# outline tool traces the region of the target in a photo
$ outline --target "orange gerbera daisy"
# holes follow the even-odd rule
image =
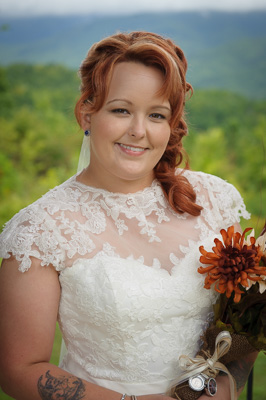
[[[199,267],[198,272],[202,274],[207,273],[204,288],[209,289],[214,283],[214,289],[220,293],[226,293],[228,299],[234,291],[234,302],[237,303],[241,300],[241,295],[245,293],[242,289],[251,287],[250,281],[256,282],[265,280],[266,272],[266,266],[260,266],[259,264],[263,254],[263,250],[260,245],[256,243],[255,237],[250,237],[248,242],[245,241],[245,234],[252,229],[248,227],[242,234],[238,232],[234,232],[234,226],[230,226],[227,230],[223,229],[220,231],[223,241],[219,240],[218,238],[214,239],[215,246],[212,248],[213,252],[207,252],[202,245],[199,249],[201,254],[200,263],[210,265],[207,267]]]

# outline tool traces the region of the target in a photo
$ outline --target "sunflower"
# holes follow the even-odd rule
[[[213,252],[209,252],[204,249],[204,246],[200,246],[199,250],[202,255],[200,258],[200,263],[210,265],[207,267],[199,267],[198,272],[202,274],[207,274],[205,281],[204,287],[209,290],[214,283],[214,289],[219,293],[226,293],[226,297],[229,298],[234,291],[234,302],[237,303],[241,300],[241,295],[249,288],[258,281],[266,289],[265,281],[266,277],[266,268],[265,263],[261,267],[260,262],[265,255],[265,248],[266,232],[256,240],[254,236],[249,235],[246,241],[245,236],[252,228],[247,228],[242,234],[234,231],[234,226],[230,226],[227,230],[223,229],[220,232],[223,240],[216,238],[214,240],[215,246],[212,248]]]

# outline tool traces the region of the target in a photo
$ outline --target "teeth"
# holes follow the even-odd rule
[[[129,150],[137,152],[144,151],[144,149],[142,148],[133,147],[122,144],[120,144],[120,146],[126,149],[130,149]]]

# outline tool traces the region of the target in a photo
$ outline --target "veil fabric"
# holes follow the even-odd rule
[[[85,134],[83,138],[80,154],[79,158],[77,171],[78,173],[80,172],[89,165],[90,161],[90,135]],[[59,361],[59,365],[60,365],[64,357],[67,353],[67,348],[65,343],[63,339],[62,338],[60,353]]]
[[[80,172],[89,165],[90,161],[90,136],[88,135],[84,135],[80,153],[78,165],[77,172]]]

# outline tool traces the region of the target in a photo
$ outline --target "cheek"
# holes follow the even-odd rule
[[[121,133],[121,132],[124,133],[126,127],[124,121],[121,122],[113,119],[114,118],[106,118],[102,121],[99,121],[96,128],[97,132],[102,139],[104,139],[112,141],[117,139]]]
[[[91,140],[95,140],[95,142],[100,143],[102,143],[106,142],[106,143],[112,138],[113,128],[108,122],[103,120],[104,121],[98,121],[91,126]]]
[[[166,148],[170,138],[170,127],[169,129],[165,129],[158,132],[157,139],[157,146],[165,149]]]

